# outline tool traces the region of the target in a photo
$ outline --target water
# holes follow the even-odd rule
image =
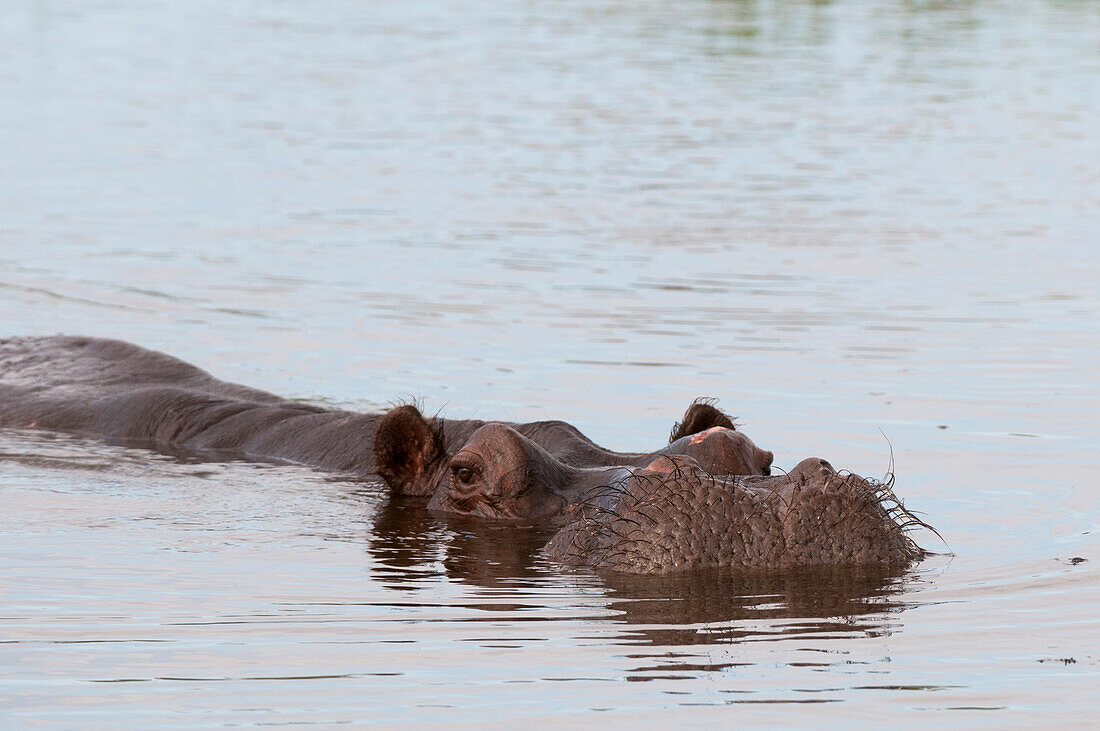
[[[869,476],[894,468],[899,496],[937,527],[952,549],[899,577],[807,575],[639,580],[560,571],[536,553],[544,534],[442,518],[387,499],[382,488],[283,465],[208,464],[41,432],[0,433],[0,717],[4,725],[155,726],[381,723],[712,724],[1087,725],[1095,721],[1100,593],[1100,513],[1094,491],[1100,401],[1096,233],[1100,228],[1100,13],[1092,3],[624,2],[247,3],[14,0],[0,17],[0,333],[78,333],[122,338],[177,355],[231,381],[331,404],[371,410],[413,396],[455,418],[567,419],[610,448],[657,448],[692,397],[716,395],[781,467],[813,454]],[[917,535],[923,546],[945,552],[935,535]]]

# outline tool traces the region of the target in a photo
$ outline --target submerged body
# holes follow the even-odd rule
[[[373,474],[371,448],[378,415],[334,410],[282,398],[270,393],[218,380],[203,370],[167,355],[117,340],[62,336],[42,338],[13,338],[0,341],[0,427],[37,428],[94,436],[130,445],[155,448],[176,447],[211,453],[223,452],[246,457],[281,459],[359,475]]]

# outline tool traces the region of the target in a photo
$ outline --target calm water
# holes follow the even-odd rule
[[[40,432],[0,432],[0,726],[184,727],[381,722],[608,724],[1090,725],[1100,710],[1100,507],[1097,500],[1100,311],[1100,9],[1094,2],[723,2],[707,0],[254,3],[9,0],[0,16],[0,334],[78,333],[118,337],[170,352],[228,379],[302,398],[368,410],[411,396],[456,418],[566,418],[611,448],[657,448],[692,397],[716,395],[783,467],[812,454],[870,476],[894,466],[899,494],[938,528],[952,549],[901,576],[803,575],[629,579],[560,571],[537,555],[544,534],[440,518],[387,499],[383,488],[283,465],[209,464]],[[946,552],[934,535],[917,534],[923,546]]]

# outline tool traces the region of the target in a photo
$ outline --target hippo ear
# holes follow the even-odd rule
[[[438,443],[435,432],[415,406],[404,405],[390,410],[379,419],[375,435],[374,448],[375,470],[396,493],[415,494],[415,485],[423,476],[426,468],[435,459]]]
[[[717,400],[712,398],[698,398],[687,409],[682,420],[674,424],[670,436],[670,443],[687,436],[701,432],[714,427],[722,427],[730,429],[736,429],[734,423],[730,417],[716,406]]]

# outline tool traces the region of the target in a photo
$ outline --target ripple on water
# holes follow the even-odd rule
[[[172,353],[233,381],[331,404],[373,406],[409,396],[451,416],[510,419],[565,418],[613,448],[659,445],[692,398],[715,395],[784,466],[816,453],[861,473],[896,472],[899,493],[947,538],[955,558],[937,557],[902,575],[679,576],[653,580],[563,572],[540,558],[541,532],[466,524],[388,500],[377,482],[351,482],[282,464],[219,463],[37,433],[0,431],[0,715],[6,723],[153,727],[265,723],[580,724],[806,725],[828,723],[923,725],[1088,725],[1096,676],[1098,517],[1095,498],[1098,195],[1096,17],[1090,5],[1038,1],[1024,11],[999,4],[722,3],[708,0],[329,4],[323,18],[303,4],[14,2],[0,17],[0,94],[5,100],[0,166],[0,334],[68,332],[120,337]]]

